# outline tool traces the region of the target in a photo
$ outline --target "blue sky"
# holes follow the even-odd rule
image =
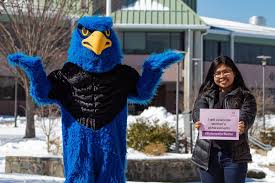
[[[260,16],[264,16],[266,19],[267,26],[275,27],[275,0],[197,0],[197,13],[202,16],[204,16],[223,19],[237,21],[241,22],[248,23],[250,17],[255,15]]]

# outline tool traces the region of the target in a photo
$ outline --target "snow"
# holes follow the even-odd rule
[[[5,156],[13,155],[28,156],[55,156],[47,151],[45,140],[46,139],[41,128],[41,123],[48,123],[53,119],[42,118],[35,117],[36,125],[36,130],[37,138],[28,140],[23,138],[25,130],[25,118],[18,118],[18,127],[15,129],[12,117],[10,117],[8,123],[7,118],[0,118],[0,182],[11,183],[59,183],[64,182],[63,178],[34,175],[14,174],[4,174],[5,166]],[[256,179],[248,179],[247,182],[260,182],[275,183],[275,173],[266,167],[270,165],[275,165],[275,147],[265,155],[258,154],[254,149],[251,149],[253,159],[253,163],[249,163],[249,169],[264,171],[267,175],[265,179],[258,180]],[[155,123],[156,121],[160,124],[165,121],[170,125],[175,127],[176,123],[176,116],[166,111],[166,109],[162,107],[150,107],[138,116],[133,116],[129,115],[128,122],[130,124],[135,122],[139,118],[147,118],[149,122]],[[190,158],[192,154],[185,154],[167,153],[162,156],[150,156],[128,147],[127,159],[132,159],[164,159],[177,158],[181,159]],[[269,127],[275,127],[275,115],[268,115],[266,118],[266,125]],[[61,125],[60,118],[54,120],[59,123],[55,128],[56,134],[60,136],[61,130]],[[181,114],[179,118],[180,129],[183,129],[183,117]],[[261,118],[257,118],[255,123],[262,124]],[[131,181],[127,183],[139,183]],[[6,122],[1,124],[2,119]]]
[[[22,174],[0,174],[0,182],[11,183],[62,183],[64,182],[64,178],[51,177],[47,176],[32,175]]]
[[[143,160],[144,159],[186,159],[191,158],[191,154],[185,154],[171,153],[167,153],[161,156],[157,156],[147,155],[141,152],[135,150],[131,148],[128,148],[127,153],[127,159]]]
[[[266,115],[265,120],[267,129],[268,128],[275,128],[275,115],[269,114],[271,115]],[[257,118],[257,120],[256,121],[262,124],[263,123],[262,119],[263,120],[262,116],[261,118]]]
[[[127,7],[122,8],[122,10],[154,10],[167,11],[170,9],[167,7],[163,6],[163,4],[156,2],[158,1],[150,0],[138,0],[132,5],[130,5]]]
[[[141,118],[145,118],[152,124],[156,124],[161,125],[164,123],[168,123],[169,126],[172,127],[176,128],[176,115],[173,114],[168,112],[164,107],[156,107],[150,106],[149,108],[144,110],[140,115],[136,116],[129,115],[128,118],[128,126],[133,123],[137,122],[137,119]],[[179,114],[178,124],[179,126],[179,130],[184,130],[184,116],[181,114]]]

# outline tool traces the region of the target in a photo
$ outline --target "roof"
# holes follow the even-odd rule
[[[224,34],[229,34],[234,33],[234,35],[238,36],[249,37],[258,38],[275,39],[275,28],[264,26],[255,25],[247,23],[244,23],[226,20],[214,18],[205,17],[201,17],[201,18],[210,28],[209,32],[211,33]]]
[[[133,3],[116,11],[111,14],[115,27],[121,28],[130,28],[137,29],[141,27],[148,29],[168,29],[172,27],[172,29],[188,29],[192,28],[197,29],[206,29],[207,27],[203,20],[187,5],[181,0],[138,0]]]

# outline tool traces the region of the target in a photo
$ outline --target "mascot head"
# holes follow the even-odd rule
[[[112,29],[112,19],[109,17],[101,17],[95,16],[91,17],[85,16],[78,20],[75,30],[73,32],[68,53],[68,61],[73,63],[84,69],[85,71],[98,73],[102,72],[106,72],[112,69],[117,64],[121,63],[122,57],[122,53],[118,39],[115,33]]]

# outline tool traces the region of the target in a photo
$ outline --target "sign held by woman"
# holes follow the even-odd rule
[[[241,112],[237,109],[200,109],[200,115],[201,127],[199,130],[199,138],[202,139],[227,140],[239,140],[238,126],[239,118],[239,112]]]

